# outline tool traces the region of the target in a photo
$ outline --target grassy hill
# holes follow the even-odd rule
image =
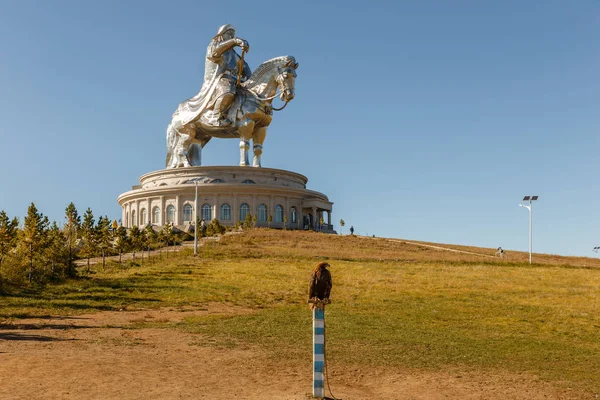
[[[491,249],[372,238],[327,235],[311,232],[283,231],[258,229],[205,243],[197,257],[185,250],[168,258],[145,260],[143,265],[111,263],[104,271],[95,266],[92,274],[58,285],[11,294],[0,299],[0,322],[15,321],[24,317],[57,314],[74,314],[96,310],[122,310],[165,307],[203,307],[210,303],[226,303],[239,307],[240,313],[191,317],[177,323],[140,322],[140,326],[182,330],[203,335],[207,344],[224,348],[258,346],[274,358],[306,360],[306,348],[310,348],[311,314],[306,304],[306,295],[310,273],[318,261],[328,260],[333,277],[332,303],[327,309],[328,358],[332,364],[366,366],[374,368],[409,368],[436,370],[455,368],[532,374],[540,379],[592,393],[600,394],[600,261],[590,258],[535,255],[536,264],[528,265],[528,253],[509,252],[507,261],[492,257],[496,249]]]

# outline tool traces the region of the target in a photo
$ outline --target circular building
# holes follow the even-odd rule
[[[193,224],[195,212],[199,218],[209,222],[214,219],[226,226],[233,226],[244,221],[248,214],[256,218],[256,226],[276,228],[319,230],[325,232],[333,232],[331,221],[332,202],[322,193],[306,189],[308,178],[295,172],[277,169],[230,166],[199,166],[193,167],[166,169],[147,173],[139,178],[140,184],[133,186],[131,190],[120,195],[117,200],[122,209],[122,225],[126,227],[151,225],[160,227],[170,222],[180,230],[188,231]]]

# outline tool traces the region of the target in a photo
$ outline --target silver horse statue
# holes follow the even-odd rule
[[[240,84],[227,116],[233,123],[227,126],[220,126],[217,122],[218,117],[214,110],[207,109],[202,111],[199,115],[194,115],[193,110],[189,111],[188,101],[181,103],[173,116],[172,120],[167,129],[167,147],[166,168],[201,166],[201,150],[213,137],[220,138],[240,138],[240,166],[249,166],[248,150],[252,138],[254,155],[252,167],[261,167],[261,160],[262,150],[268,127],[272,120],[272,100],[278,96],[286,104],[294,98],[296,71],[298,64],[293,56],[282,56],[266,61],[257,68],[246,81]]]

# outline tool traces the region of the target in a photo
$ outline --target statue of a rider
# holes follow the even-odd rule
[[[207,49],[205,65],[204,81],[200,92],[193,97],[181,103],[174,115],[177,119],[176,129],[183,129],[201,117],[209,125],[217,127],[225,127],[231,125],[233,121],[227,118],[228,111],[232,104],[235,97],[242,57],[235,52],[234,47],[241,47],[246,53],[249,49],[248,41],[235,37],[235,29],[230,23],[220,27],[216,35],[211,41]],[[251,77],[251,70],[245,61],[241,69],[240,83]]]
[[[224,126],[232,124],[233,121],[227,118],[227,113],[235,97],[242,58],[238,55],[234,49],[237,45],[246,53],[249,49],[249,45],[247,41],[243,39],[235,37],[235,29],[232,24],[227,24],[220,27],[216,35],[212,40],[207,49],[204,80],[203,87],[210,88],[214,86],[206,107],[207,110],[213,109],[217,117],[217,126]],[[241,73],[240,81],[243,82],[250,77],[251,71],[247,63],[243,60],[243,65]]]

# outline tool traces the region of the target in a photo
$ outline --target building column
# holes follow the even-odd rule
[[[271,215],[274,220],[274,209],[273,196],[271,195],[269,195],[268,205],[267,212],[267,226],[269,226],[268,219],[269,215]],[[270,225],[272,226],[272,222]]]
[[[232,223],[235,225],[238,221],[241,222],[240,219],[238,203],[238,199],[236,194],[233,195],[232,210]]]
[[[312,207],[312,219],[311,223],[312,227],[310,227],[314,230],[316,229],[317,219],[317,209],[316,207]]]
[[[175,211],[174,224],[177,225],[182,225],[181,221],[182,217],[182,213],[180,212],[181,206],[180,199],[180,195],[176,195],[175,202]]]
[[[214,202],[213,211],[214,209],[213,215],[213,219],[215,219],[219,220],[220,215],[218,213],[219,209],[220,211],[219,204],[219,195],[217,194],[215,195],[214,196]]]
[[[331,210],[327,211],[328,219],[327,218],[328,223],[327,221],[328,225],[332,226],[331,225],[331,211],[329,211]]]
[[[140,219],[141,218],[140,213],[140,204],[141,200],[137,200],[136,203],[136,215],[135,220],[133,225],[140,227]]]
[[[146,212],[147,216],[146,224],[148,224],[152,225],[152,215],[151,204],[151,200],[148,196],[147,201],[147,208],[146,206],[147,214]]]
[[[291,214],[289,208],[289,201],[287,196],[285,196],[284,201],[284,206],[283,204],[284,210],[283,214],[285,218],[283,222],[282,221],[282,226],[285,226],[285,220],[287,217],[288,223],[288,227],[287,225],[286,229],[290,227],[289,225],[291,224]]]
[[[163,226],[165,225],[166,221],[166,217],[165,200],[164,196],[160,196],[160,225]]]

